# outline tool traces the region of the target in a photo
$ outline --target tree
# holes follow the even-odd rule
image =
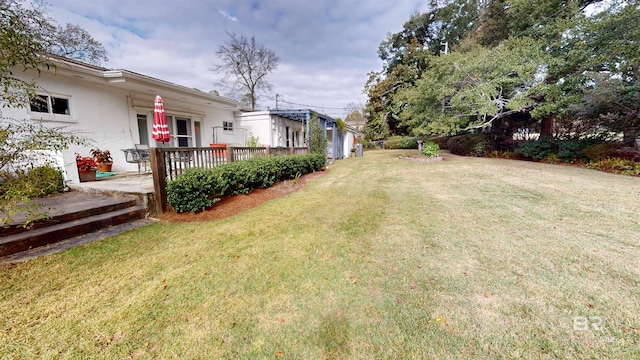
[[[267,78],[270,73],[276,70],[280,60],[274,51],[256,42],[255,36],[248,38],[242,35],[238,35],[231,33],[227,33],[229,38],[228,41],[218,46],[216,53],[222,64],[215,65],[212,70],[223,75],[222,82],[230,88],[233,93],[241,93],[243,97],[246,97],[252,110],[256,110],[256,104],[261,94],[268,91],[272,88]]]
[[[538,44],[532,39],[519,39],[501,43],[497,48],[491,49],[478,46],[463,52],[457,52],[435,58],[415,86],[402,89],[394,101],[406,103],[400,116],[405,126],[412,128],[415,133],[455,133],[461,130],[469,130],[491,126],[500,120],[514,114],[530,111],[535,102],[528,95],[528,91],[541,82],[533,76],[545,62],[545,54],[538,51]]]
[[[366,137],[371,140],[383,138],[389,133],[393,135],[407,135],[408,129],[402,126],[399,116],[405,103],[397,101],[396,94],[402,88],[408,88],[414,86],[424,70],[428,68],[432,56],[428,50],[420,46],[417,39],[412,39],[408,45],[405,53],[402,57],[400,63],[395,65],[389,72],[371,72],[364,88],[369,97],[366,107],[366,112],[368,120],[365,129]]]
[[[100,65],[108,61],[107,53],[102,43],[96,40],[85,30],[77,25],[68,23],[64,26],[57,26],[52,28],[46,51],[50,53],[72,59],[79,60],[96,65]]]
[[[44,2],[33,2],[26,6],[24,0],[0,0],[0,25],[2,33],[2,52],[19,52],[24,55],[31,54],[52,54],[99,65],[107,61],[107,53],[103,45],[92,37],[87,31],[78,26],[69,23],[64,26],[58,25],[56,21],[46,15],[48,10]],[[26,58],[22,57],[16,64],[23,64]],[[2,59],[10,63],[10,59]]]
[[[25,107],[39,88],[34,81],[24,81],[14,77],[14,72],[32,69],[38,71],[42,68],[49,68],[53,65],[46,55],[51,33],[46,30],[51,28],[52,20],[44,16],[42,5],[36,4],[26,7],[18,0],[0,0],[0,91],[0,99],[5,107]],[[49,127],[40,122],[31,122],[0,117],[0,184],[9,184],[18,176],[30,173],[29,169],[48,164],[52,159],[51,153],[65,149],[72,144],[82,145],[88,143],[85,138],[75,133],[70,133],[63,128]],[[0,213],[2,221],[6,221],[22,210],[33,216],[39,215],[38,210],[24,203],[30,195],[29,189],[4,187],[0,186]]]
[[[37,89],[35,81],[23,81],[13,76],[14,71],[24,71],[30,68],[39,69],[44,67],[48,68],[53,65],[44,57],[40,56],[45,50],[46,46],[42,39],[42,33],[33,30],[41,29],[48,26],[49,20],[43,17],[41,9],[35,5],[29,8],[23,7],[19,0],[0,0],[0,85],[2,92],[0,98],[3,102],[3,106],[15,106],[19,107],[27,105]]]
[[[367,121],[365,114],[365,107],[363,104],[349,103],[346,107],[347,111],[347,115],[345,119],[346,123],[354,127],[359,131],[362,130]]]
[[[430,4],[431,10],[424,13],[413,13],[400,32],[392,34],[387,34],[387,38],[381,43],[378,49],[379,56],[386,64],[386,71],[390,72],[395,66],[401,63],[411,43],[415,41],[417,45],[435,55],[439,55],[443,48],[443,43],[447,43],[449,47],[455,46],[472,28],[476,22],[480,5],[483,0],[466,0],[442,1],[432,0]]]
[[[309,145],[311,153],[327,154],[327,149],[328,141],[326,137],[326,132],[321,124],[317,113],[313,113],[311,120],[310,118],[309,129]]]
[[[432,42],[440,24],[431,16],[412,16],[401,35],[391,37],[398,42],[383,42],[381,57],[386,63],[382,71],[373,73],[365,86],[369,99],[367,104],[368,128],[379,132],[387,129],[392,134],[434,132],[451,133],[483,127],[510,128],[517,121],[525,121],[527,127],[538,128],[542,136],[573,137],[611,132],[624,134],[625,141],[632,142],[639,130],[637,107],[640,71],[640,49],[637,45],[640,29],[635,25],[640,19],[640,7],[637,0],[547,0],[536,2],[525,0],[477,0],[478,16],[466,18],[471,21],[469,29],[446,56],[424,47]],[[462,12],[471,1],[450,1],[444,8],[453,4]],[[455,29],[454,22],[446,22],[444,14],[440,19],[448,24],[444,29]],[[599,6],[599,12],[586,8],[594,4]],[[414,35],[413,44],[405,39]],[[439,12],[433,9],[430,13],[435,16]]]

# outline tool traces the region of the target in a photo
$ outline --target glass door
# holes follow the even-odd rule
[[[191,119],[185,118],[181,118],[175,117],[176,129],[176,135],[177,143],[178,147],[193,147],[193,139],[191,123]]]

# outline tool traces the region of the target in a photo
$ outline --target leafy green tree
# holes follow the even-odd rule
[[[314,113],[311,118],[309,124],[309,145],[311,153],[316,153],[327,154],[327,148],[328,142],[325,130],[321,124],[319,119],[317,113]]]
[[[402,30],[397,33],[387,34],[387,38],[381,43],[378,49],[379,56],[385,63],[386,72],[390,71],[396,66],[402,63],[407,51],[413,42],[422,48],[426,49],[433,55],[439,55],[444,48],[443,42],[451,47],[455,46],[472,28],[476,21],[482,1],[476,0],[463,0],[443,1],[431,0],[430,5],[431,10],[424,13],[414,13],[405,23]]]
[[[0,87],[1,93],[0,98],[3,102],[3,106],[22,107],[29,103],[29,99],[33,97],[38,88],[35,81],[29,81],[21,80],[14,76],[14,72],[30,69],[47,69],[53,67],[52,63],[45,54],[51,54],[63,56],[96,64],[107,60],[106,51],[101,43],[92,38],[86,31],[76,25],[68,24],[64,27],[58,26],[54,20],[46,16],[47,9],[43,2],[27,3],[21,0],[0,0]]]
[[[0,84],[2,92],[0,96],[4,107],[11,106],[21,107],[26,105],[37,89],[36,81],[24,81],[13,76],[14,71],[24,71],[30,68],[36,69],[52,67],[51,62],[45,57],[39,56],[46,50],[46,44],[41,40],[43,35],[33,30],[48,26],[48,20],[43,17],[39,7],[24,7],[18,0],[0,0]]]
[[[14,72],[32,69],[39,70],[54,66],[46,55],[52,40],[51,32],[53,21],[44,15],[45,9],[41,3],[35,3],[25,6],[20,0],[0,0],[0,85],[1,89],[0,99],[4,107],[26,107],[39,88],[35,81],[23,81],[14,76]],[[71,133],[60,127],[49,127],[40,122],[36,122],[0,117],[0,212],[4,223],[18,212],[23,211],[37,217],[41,212],[24,202],[34,193],[33,189],[3,186],[2,184],[21,183],[13,181],[16,176],[32,174],[29,170],[52,163],[51,154],[67,148],[72,144],[84,145],[88,141],[77,133]]]
[[[402,88],[412,87],[420,77],[422,73],[428,66],[429,61],[432,57],[428,51],[420,47],[417,40],[413,39],[409,44],[401,63],[396,65],[388,73],[378,72],[369,73],[369,79],[365,86],[365,91],[369,97],[366,107],[368,121],[365,129],[365,133],[368,139],[373,140],[377,138],[383,138],[387,135],[405,135],[409,132],[402,126],[399,116],[403,109],[404,103],[396,101],[395,95]]]
[[[446,56],[434,58],[429,68],[425,70],[415,86],[404,89],[397,94],[396,99],[405,103],[401,117],[402,121],[416,133],[455,133],[461,130],[468,130],[490,126],[496,121],[518,112],[529,111],[535,103],[527,94],[537,83],[534,75],[544,63],[545,55],[538,51],[535,41],[528,38],[516,41],[505,42],[495,49],[490,49],[477,46],[464,52],[455,52]]]
[[[432,132],[449,133],[482,127],[503,128],[506,122],[526,120],[530,126],[537,127],[542,136],[553,135],[567,137],[596,132],[623,132],[630,142],[638,131],[638,116],[634,106],[638,95],[638,77],[640,66],[639,27],[635,25],[640,19],[639,1],[557,0],[528,1],[524,0],[490,0],[477,2],[477,14],[468,13],[471,27],[464,31],[452,22],[447,23],[452,34],[464,34],[452,45],[450,54],[444,55],[432,51],[417,63],[406,60],[425,49],[424,32],[415,25],[430,23],[438,17],[426,17],[420,22],[417,15],[412,16],[403,31],[382,44],[381,58],[387,62],[383,71],[372,74],[365,87],[369,95],[367,110],[369,118],[368,127],[382,130],[386,126],[391,134]],[[452,1],[441,8],[454,4],[458,10],[465,9],[466,2]],[[403,40],[415,34],[413,45]],[[431,25],[432,32],[439,28]],[[433,9],[429,14],[439,13]]]

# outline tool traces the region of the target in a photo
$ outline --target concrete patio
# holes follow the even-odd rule
[[[71,182],[67,184],[71,190],[92,193],[108,194],[116,196],[120,195],[137,197],[141,204],[145,206],[150,214],[155,214],[155,203],[153,177],[151,173],[126,172],[124,173],[118,173],[112,176],[100,177],[95,181],[75,183]]]

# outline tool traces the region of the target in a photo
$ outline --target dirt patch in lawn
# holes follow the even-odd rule
[[[441,156],[435,157],[428,157],[420,155],[416,155],[414,156],[408,156],[410,157],[404,156],[400,156],[399,159],[404,161],[415,162],[434,162],[443,161],[443,159]]]
[[[177,223],[182,222],[205,221],[224,218],[236,215],[244,211],[258,206],[263,203],[272,199],[287,195],[304,187],[308,181],[324,175],[328,172],[325,170],[311,173],[302,176],[297,180],[290,180],[279,182],[268,188],[264,189],[257,189],[245,195],[227,196],[222,198],[222,200],[216,203],[209,209],[196,213],[187,212],[185,213],[177,213],[171,209],[167,212],[158,217],[160,220]]]

